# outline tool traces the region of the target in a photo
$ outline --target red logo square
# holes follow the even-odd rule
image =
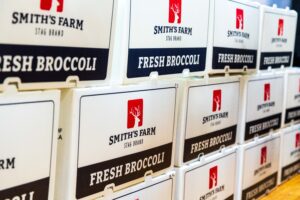
[[[56,12],[63,12],[63,10],[64,0],[40,0],[40,8],[41,10],[45,10],[49,11],[53,8],[51,7],[55,7],[56,8]]]
[[[264,101],[269,101],[270,99],[271,92],[270,89],[271,91],[271,87],[270,83],[266,83],[264,86]]]
[[[266,146],[262,148],[261,151],[261,155],[260,164],[262,165],[266,163],[267,161],[267,147]]]
[[[237,8],[236,11],[236,29],[240,29],[243,30],[244,28],[244,13],[243,9],[241,9]]]
[[[175,23],[180,24],[181,22],[182,4],[182,0],[169,0],[169,23]]]
[[[143,99],[136,99],[134,100],[129,100],[128,103],[127,121],[127,127],[128,129],[132,128],[136,128],[142,126],[143,124]]]
[[[218,182],[218,166],[214,166],[216,167],[212,167],[209,171],[209,189],[213,189],[212,188],[217,186]]]
[[[214,90],[213,93],[213,102],[212,111],[214,112],[219,111],[221,110],[222,96],[222,90],[218,89],[220,90]]]
[[[297,133],[296,136],[295,146],[296,148],[300,148],[300,133]]]
[[[279,19],[278,24],[278,36],[283,36],[284,32],[284,20],[283,19]]]

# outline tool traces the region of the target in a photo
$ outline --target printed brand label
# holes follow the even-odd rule
[[[286,111],[285,116],[285,124],[289,123],[294,120],[299,120],[300,118],[300,74],[295,74],[289,74],[288,77],[287,86],[286,99],[286,103],[285,107]]]
[[[242,200],[248,200],[255,199],[259,197],[264,194],[268,190],[274,188],[277,184],[277,172],[279,165],[279,160],[278,162],[280,147],[280,138],[278,137],[261,144],[254,146],[249,148],[244,151],[244,159],[243,163],[244,163],[243,173]]]
[[[281,176],[281,181],[285,181],[286,180],[290,177],[299,173],[300,167],[300,160],[297,161],[286,166],[282,168],[281,173],[282,173]]]
[[[203,0],[200,2],[196,0],[170,0],[166,1],[154,0],[150,1],[144,0],[131,0],[130,15],[130,24],[127,74],[127,78],[148,77],[150,73],[156,71],[160,75],[176,74],[181,73],[185,69],[189,69],[190,72],[204,71],[205,67],[209,17],[209,0]]]
[[[256,80],[251,80],[248,82],[247,91],[246,115],[245,134],[245,141],[249,140],[253,138],[267,133],[271,130],[279,129],[281,125],[281,116],[283,101],[283,80],[282,76],[277,78],[264,79]]]
[[[248,200],[255,199],[265,194],[267,191],[272,189],[276,187],[277,183],[277,173],[275,173],[273,174],[259,182],[252,186],[244,190],[243,189],[242,196],[242,200]]]
[[[52,149],[53,134],[54,102],[52,101],[22,102],[5,104],[7,103],[1,101],[0,108],[0,139],[1,137],[0,144],[0,199],[27,199],[31,200],[36,199],[48,199],[49,191]],[[35,173],[23,173],[33,171]]]
[[[228,146],[234,144],[236,141],[236,133],[238,113],[239,91],[239,82],[231,82],[229,83],[225,83],[200,86],[193,86],[189,88],[188,97],[188,103],[186,117],[186,126],[185,135],[184,154],[183,161],[186,162],[195,159],[201,154],[206,154],[218,150],[222,146]]]
[[[233,0],[219,1],[215,0],[215,8],[214,29],[213,50],[213,54],[212,69],[223,69],[228,66],[232,69],[243,69],[245,65],[249,69],[253,69],[256,67],[257,53],[258,44],[257,43],[258,37],[259,11],[259,7]]]
[[[105,80],[107,72],[109,49],[113,4],[113,0],[102,0],[104,1],[91,0],[88,4],[81,0],[68,1],[60,0],[48,0],[32,1],[11,0],[13,1],[0,0],[3,5],[0,9],[0,22],[1,26],[6,28],[1,31],[0,38],[0,80],[1,84],[7,77],[19,77],[23,83],[48,82],[64,82],[70,76],[78,76],[80,80],[86,81],[99,80]],[[87,41],[81,38],[89,38]],[[78,8],[80,8],[80,12],[77,12]]]
[[[283,156],[282,161],[282,168],[281,181],[283,181],[295,174],[300,170],[300,132],[299,128],[289,132],[284,133],[283,137],[284,137],[282,145]]]
[[[141,200],[151,197],[151,199],[160,200],[171,200],[173,195],[172,196],[173,186],[173,179],[170,179],[163,181],[150,186],[133,192],[129,194],[126,194],[120,197],[113,199],[116,200]]]
[[[216,160],[197,168],[190,170],[185,173],[184,186],[184,199],[195,200],[221,199],[230,200],[234,199],[235,182],[236,172],[236,152]]]
[[[280,68],[282,66],[287,67],[291,65],[291,61],[294,48],[295,36],[296,30],[297,16],[290,14],[285,14],[277,13],[274,11],[265,11],[263,18],[263,26],[261,42],[261,50],[260,69],[263,70],[268,69],[268,67],[276,68]]]
[[[118,186],[139,178],[143,178],[146,172],[152,170],[154,173],[165,169],[171,167],[172,149],[174,126],[175,104],[176,90],[175,86],[174,87],[160,88],[136,91],[126,91],[82,96],[80,102],[80,120],[78,160],[76,198],[82,198],[103,191],[107,185],[112,183]]]

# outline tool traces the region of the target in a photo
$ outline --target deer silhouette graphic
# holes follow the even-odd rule
[[[263,156],[262,154],[262,163],[265,163],[267,161],[265,153]]]
[[[134,124],[134,128],[138,127],[140,122],[141,111],[140,110],[140,106],[136,106],[138,107],[135,107],[130,110],[130,114],[134,117],[135,122]]]
[[[241,29],[243,29],[243,23],[244,25],[243,20],[243,19],[242,15],[238,15],[237,18],[239,26],[237,26]]]
[[[281,36],[283,35],[283,27],[281,26],[279,27],[279,31],[278,35]]]
[[[212,185],[212,187],[215,187],[217,184],[217,178],[216,173],[212,173],[210,177]]]
[[[300,134],[297,134],[296,137],[296,148],[300,147]]]
[[[219,96],[218,96],[214,98],[214,101],[216,105],[216,111],[219,111],[221,108],[221,102]]]
[[[179,23],[180,23],[180,11],[179,7],[175,2],[173,5],[172,3],[171,9],[174,14],[175,18],[174,22]]]
[[[268,90],[266,93],[266,100],[270,100],[270,92]]]

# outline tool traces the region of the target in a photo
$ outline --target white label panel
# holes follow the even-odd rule
[[[262,43],[261,50],[263,52],[291,52],[294,50],[294,46],[296,30],[297,17],[292,15],[282,14],[274,12],[269,11],[265,11],[264,16],[264,21],[262,35]]]
[[[86,2],[82,0],[42,0],[38,1],[8,0],[1,0],[1,5],[5,5],[0,7],[0,23],[3,28],[0,34],[0,43],[7,44],[39,45],[54,46],[61,46],[103,48],[109,48],[110,33],[112,17],[112,12],[113,0],[90,0]],[[60,31],[61,35],[57,36],[50,34],[51,30]],[[84,40],[81,38],[89,38]]]
[[[286,103],[285,108],[286,110],[285,123],[288,123],[292,121],[292,120],[296,120],[300,119],[300,74],[289,74],[288,76],[288,80],[286,90]]]
[[[259,14],[259,7],[255,4],[249,2],[247,3],[234,0],[222,0],[224,1],[214,0],[215,2],[214,30],[213,37],[213,55],[212,68],[221,70],[228,66],[232,69],[242,69],[246,65],[248,69],[252,69],[256,68],[257,50],[258,46]]]
[[[23,102],[4,104],[0,104],[0,139],[0,164],[0,195],[1,199],[12,198],[12,194],[21,196],[26,191],[32,191],[32,197],[39,199],[48,199],[52,150],[53,133],[54,113],[54,101],[42,101],[40,102]]]
[[[207,196],[210,199],[233,199],[233,195],[235,188],[236,166],[236,154],[234,153],[227,156],[190,171],[186,172],[185,176],[184,195],[184,200],[191,200],[208,199]]]
[[[263,18],[263,23],[262,28],[263,26],[261,41],[261,50],[260,69],[266,70],[269,67],[275,68],[279,68],[282,66],[289,67],[292,63],[292,57],[294,49],[296,33],[297,17],[292,10],[288,15],[288,11],[284,11],[285,13],[276,12],[275,8],[273,12],[269,9],[264,11]]]
[[[225,0],[223,1],[215,0],[215,8],[214,41],[214,46],[219,47],[235,48],[246,49],[257,49],[258,45],[258,32],[259,12],[259,7],[251,5],[238,1],[234,0]],[[239,20],[241,21],[239,25]],[[226,14],[223,13],[226,12]]]
[[[103,94],[88,96],[82,96],[80,102],[80,116],[79,147],[77,180],[79,180],[77,186],[77,199],[96,192],[102,191],[107,184],[112,183],[119,185],[138,178],[144,177],[145,172],[151,170],[155,172],[171,167],[173,133],[174,128],[176,87],[170,87],[168,88],[162,88],[146,90]],[[104,176],[102,180],[96,178],[96,173],[105,171],[111,173],[110,177]]]
[[[281,181],[285,180],[290,176],[296,173],[300,168],[300,130],[296,128],[296,130],[289,132],[283,133],[283,138],[284,136],[282,147],[282,168]]]
[[[271,189],[276,186],[277,182],[277,173],[279,165],[280,138],[276,138],[261,144],[249,148],[244,151],[243,172],[243,180],[242,184],[243,194],[243,199],[251,199],[256,198],[262,195],[267,189]]]
[[[129,48],[162,48],[195,47],[207,47],[208,25],[209,21],[208,17],[209,13],[209,0],[204,0],[200,1],[196,0],[153,0],[149,1],[145,0],[131,0],[131,10],[130,33],[130,39]],[[177,41],[172,40],[168,40],[168,38],[173,36],[177,36],[179,37]],[[172,8],[179,11],[174,19]]]
[[[208,153],[214,151],[224,145],[230,145],[235,143],[236,135],[236,128],[238,115],[239,97],[239,82],[232,82],[230,83],[216,84],[204,86],[194,86],[189,88],[188,97],[187,115],[186,118],[185,153],[187,158],[184,160],[188,160],[192,158],[197,158],[200,153]],[[220,137],[227,138],[219,142],[209,142],[211,139]],[[204,145],[205,147],[198,148],[197,143],[206,144],[210,145]],[[187,155],[192,154],[194,155]]]
[[[206,51],[208,40],[208,32],[210,0],[150,0],[130,0],[130,26],[128,50],[127,78],[147,77],[154,71],[161,75],[180,74],[184,69],[188,69],[192,72],[204,71],[206,59]]]
[[[267,133],[272,129],[278,129],[281,124],[281,115],[283,103],[283,86],[284,84],[282,76],[278,78],[274,78],[255,80],[251,80],[248,82],[247,91],[246,116],[246,121],[245,140],[251,139],[257,135],[261,135]]]
[[[43,82],[49,82],[59,84],[54,87],[62,87],[69,76],[76,76],[82,81],[94,81],[105,80],[107,75],[110,40],[114,0],[90,0],[87,2],[83,0],[29,0],[25,1],[21,0],[0,0],[0,24],[3,28],[0,33],[0,85],[6,78],[17,77],[25,84],[29,84]],[[33,89],[44,87],[36,84]]]

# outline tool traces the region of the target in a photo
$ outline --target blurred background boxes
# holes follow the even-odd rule
[[[233,200],[235,197],[236,178],[237,170],[237,148],[232,148],[223,151],[217,154],[203,159],[199,161],[176,169],[176,199],[179,200],[186,199],[184,200],[214,199],[218,199]]]
[[[296,35],[297,19],[298,16],[296,11],[290,10],[288,8],[284,9],[278,8],[276,6],[270,7],[261,5],[260,22],[260,31],[258,55],[257,64],[258,70],[266,70],[269,68],[276,69],[288,67],[291,67],[293,62],[295,42]]]
[[[281,146],[280,163],[280,167],[278,177],[278,183],[281,183],[287,180],[298,173],[300,169],[300,125],[295,125],[297,126],[290,127],[282,130],[281,133]]]
[[[258,74],[254,75],[244,76],[241,79],[241,99],[240,104],[241,112],[240,110],[239,135],[239,143],[242,144],[252,140],[256,137],[261,137],[266,135],[277,130],[281,127],[282,110],[283,106],[284,86],[284,80],[283,73],[275,73],[271,72],[271,73]]]
[[[256,140],[246,144],[239,146],[239,172],[237,184],[237,199],[247,200],[256,199],[262,196],[277,186],[277,180],[279,165],[280,143],[280,138],[279,134],[276,134]]]
[[[180,106],[179,112],[177,132],[176,152],[175,161],[175,166],[182,166],[183,164],[192,162],[204,155],[206,156],[210,154],[216,153],[222,148],[228,147],[236,144],[237,132],[237,127],[239,111],[239,100],[240,76],[231,77],[227,77],[203,78],[188,78],[181,81],[179,85],[179,93],[180,93],[178,101]]]

